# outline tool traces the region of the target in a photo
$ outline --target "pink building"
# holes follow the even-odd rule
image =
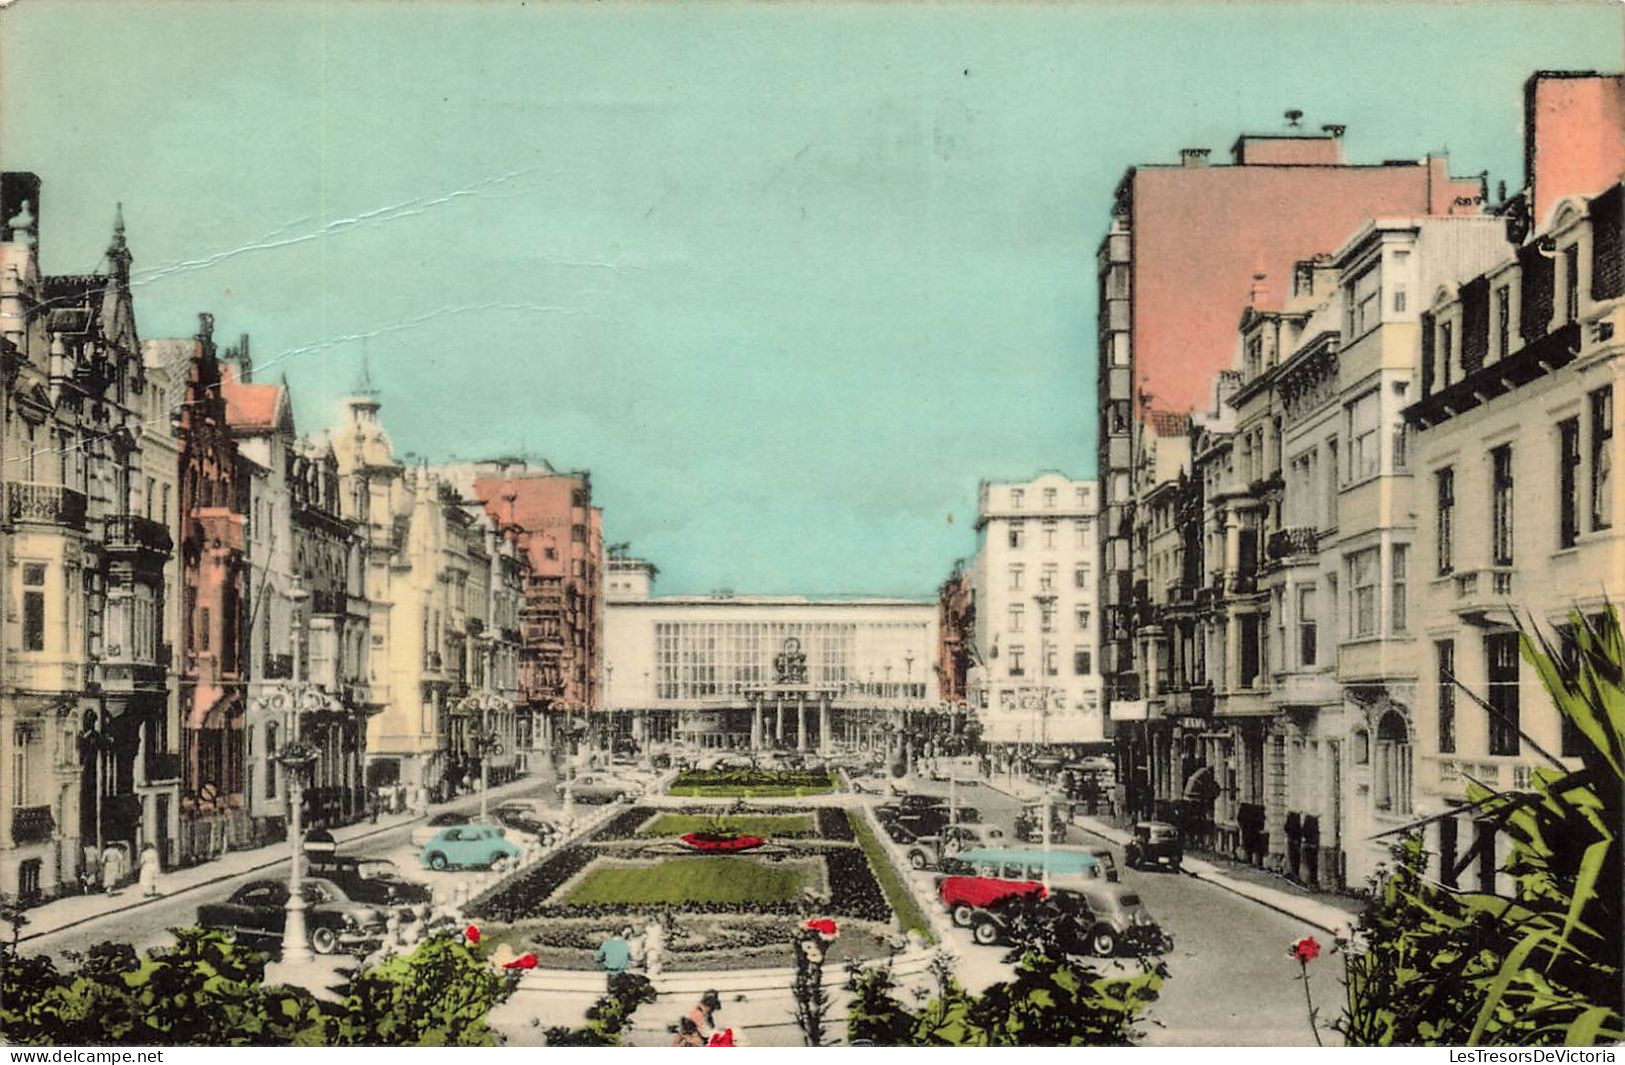
[[[1594,196],[1625,175],[1625,75],[1604,75],[1593,72],[1540,71],[1531,76],[1525,84],[1525,165],[1533,228],[1545,228],[1550,222],[1550,214],[1557,203],[1570,195]]]

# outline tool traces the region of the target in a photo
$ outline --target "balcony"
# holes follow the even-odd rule
[[[1225,584],[1225,594],[1234,596],[1239,595],[1250,595],[1256,591],[1256,577],[1254,573],[1246,571],[1235,571],[1226,575]]]
[[[1457,614],[1468,620],[1477,619],[1481,621],[1491,610],[1508,610],[1514,591],[1514,570],[1510,567],[1484,567],[1479,569],[1457,572],[1451,580],[1455,600],[1453,608]]]
[[[82,532],[86,530],[86,497],[81,493],[59,485],[24,482],[15,482],[5,485],[5,514],[7,525],[30,524],[55,526]]]
[[[55,827],[50,805],[39,806],[19,807],[13,811],[12,830],[13,841],[21,844],[42,842],[50,840]]]
[[[149,785],[178,781],[181,776],[181,756],[179,752],[147,750],[144,755],[144,784]]]
[[[173,541],[168,529],[160,523],[138,515],[114,515],[106,517],[104,535],[107,547],[113,554],[148,554],[166,559],[173,550]]]
[[[342,615],[347,613],[347,594],[341,590],[318,590],[311,593],[311,607],[313,615]]]
[[[1267,542],[1267,557],[1271,562],[1288,562],[1314,556],[1318,546],[1318,532],[1313,526],[1289,526],[1282,528],[1271,535]]]

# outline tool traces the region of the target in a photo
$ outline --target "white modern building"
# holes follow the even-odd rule
[[[977,661],[967,680],[971,702],[980,719],[982,739],[989,744],[1086,745],[1106,742],[1101,678],[1097,670],[1099,638],[1096,579],[1098,494],[1096,482],[1075,480],[1048,471],[1028,482],[981,484],[978,515],[979,548],[973,567]]]
[[[934,601],[884,598],[825,599],[747,595],[652,596],[653,567],[639,560],[617,559],[610,564],[604,618],[603,718],[594,724],[641,741],[679,741],[709,748],[782,747],[826,752],[843,747],[867,750],[879,745],[904,746],[927,726],[910,716],[937,708],[934,662],[937,618]]]

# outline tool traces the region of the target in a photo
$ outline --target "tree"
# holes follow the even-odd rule
[[[1346,953],[1347,1005],[1337,1026],[1351,1045],[1591,1045],[1625,1038],[1622,1016],[1622,875],[1618,834],[1625,821],[1625,651],[1616,610],[1610,605],[1598,619],[1573,615],[1557,647],[1537,629],[1521,633],[1521,651],[1581,746],[1580,769],[1569,771],[1558,762],[1534,772],[1529,791],[1499,792],[1475,783],[1467,791],[1474,815],[1493,824],[1512,844],[1504,870],[1516,885],[1510,895],[1450,890],[1426,880],[1426,853],[1414,835],[1395,848],[1397,867],[1385,880],[1362,921],[1363,941]]]
[[[486,1021],[491,1010],[507,998],[518,981],[518,972],[497,972],[485,961],[478,947],[465,945],[449,937],[437,937],[420,944],[411,954],[394,957],[353,977],[339,1006],[328,1011],[327,1044],[337,1046],[378,1045],[421,1046],[491,1046],[498,1040]]]
[[[632,1015],[641,1005],[654,1002],[657,996],[649,980],[640,974],[619,972],[610,976],[607,994],[596,1001],[586,1014],[587,1022],[582,1028],[555,1027],[545,1030],[547,1046],[620,1046],[622,1033],[630,1022]]]

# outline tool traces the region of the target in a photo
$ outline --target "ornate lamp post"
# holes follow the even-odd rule
[[[285,965],[307,964],[314,959],[308,942],[306,923],[306,901],[303,894],[302,814],[304,773],[318,758],[316,748],[296,738],[283,745],[274,758],[286,771],[290,812],[289,827],[290,861],[289,891],[282,942],[282,960]],[[322,707],[321,693],[307,688],[292,699],[280,692],[268,700],[273,710],[283,709],[284,699],[291,707],[287,715],[293,720],[289,729],[295,729],[300,711]],[[296,731],[289,734],[297,737]]]
[[[456,705],[455,712],[473,718],[478,714],[478,725],[466,730],[470,752],[480,759],[480,802],[479,817],[482,822],[487,820],[488,808],[489,757],[501,754],[504,748],[500,734],[490,726],[490,713],[507,707],[506,701],[492,692],[471,693]]]

